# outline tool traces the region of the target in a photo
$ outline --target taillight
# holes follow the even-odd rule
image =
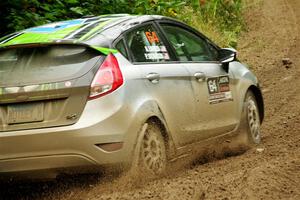
[[[113,54],[109,54],[101,65],[96,74],[92,82],[90,90],[90,94],[89,99],[92,99],[100,97],[112,92],[118,88],[123,84],[123,78],[118,62],[116,58]]]

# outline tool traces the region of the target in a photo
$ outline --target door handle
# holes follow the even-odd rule
[[[160,78],[160,75],[157,73],[149,73],[146,77],[150,82],[154,83],[158,83]]]
[[[196,72],[194,75],[194,76],[198,82],[200,82],[205,81],[206,77],[204,73],[202,72]]]

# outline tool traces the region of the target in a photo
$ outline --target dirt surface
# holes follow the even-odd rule
[[[129,179],[126,175],[119,178],[104,177],[95,175],[74,177],[63,177],[55,182],[45,183],[25,183],[0,185],[0,199],[62,199],[66,200],[83,199],[91,199],[95,200],[102,199],[110,200],[117,199],[153,199],[175,200],[190,199],[195,200],[214,199],[296,199],[300,199],[300,59],[300,0],[265,0],[253,6],[246,15],[248,30],[242,36],[239,43],[239,57],[250,65],[261,81],[265,100],[266,115],[262,130],[262,144],[242,154],[204,163],[198,163],[180,170],[175,171],[163,178],[145,181],[143,177],[137,180]]]

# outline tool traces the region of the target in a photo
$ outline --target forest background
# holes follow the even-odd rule
[[[0,36],[2,36],[31,27],[57,21],[78,18],[89,15],[97,15],[121,13],[138,14],[136,15],[147,14],[157,14],[172,17],[182,21],[192,26],[202,32],[221,46],[227,46],[236,47],[239,33],[243,30],[244,26],[242,14],[244,7],[242,0],[188,0],[184,1],[178,0],[1,0],[0,5]]]

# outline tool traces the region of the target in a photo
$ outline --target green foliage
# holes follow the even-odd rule
[[[236,47],[238,34],[241,32],[244,26],[242,12],[244,7],[242,1],[243,0],[191,0],[183,9],[182,7],[180,14],[178,14],[177,18],[182,20],[187,23],[193,26],[197,29],[203,32],[215,41],[222,46],[227,46]]]
[[[158,14],[173,17],[185,22],[204,32],[222,45],[228,45],[235,46],[237,36],[243,26],[243,22],[241,14],[242,10],[242,0],[187,0],[185,1],[177,0],[93,0],[8,0],[10,1],[0,2],[0,19],[2,23],[0,25],[0,36],[30,27],[39,25],[55,21],[77,18],[87,15],[97,15],[115,13],[146,14]]]

